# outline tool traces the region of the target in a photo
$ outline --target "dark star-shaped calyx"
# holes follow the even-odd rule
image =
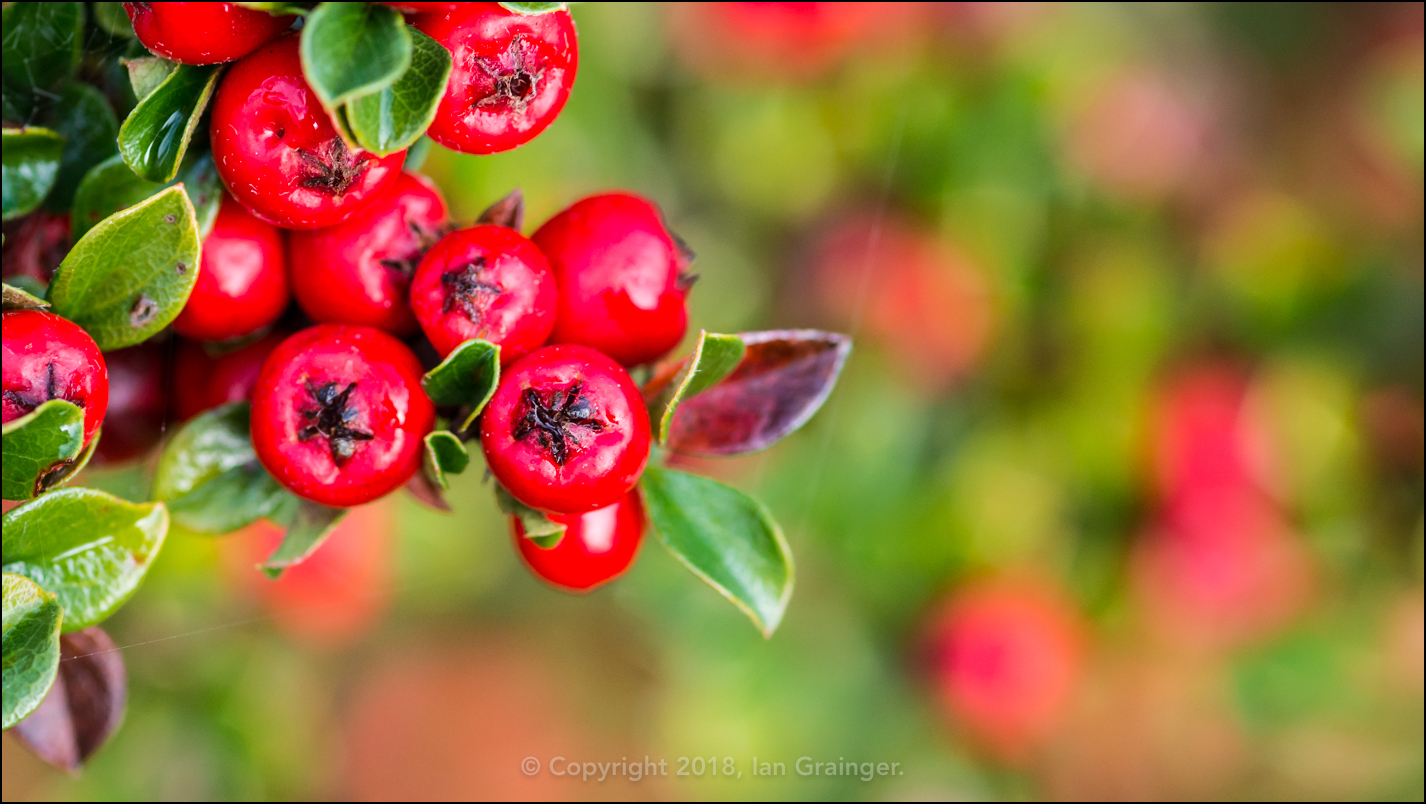
[[[372,440],[373,434],[350,427],[348,423],[360,413],[356,407],[347,404],[357,384],[353,381],[343,391],[337,392],[338,383],[328,383],[319,387],[308,380],[305,388],[318,405],[316,409],[305,409],[301,410],[302,416],[313,423],[299,431],[298,440],[304,442],[313,437],[321,436],[327,439],[333,462],[340,468],[354,455],[357,442]]]
[[[526,54],[527,46],[523,37],[515,36],[501,57],[480,59],[477,63],[483,71],[493,79],[493,86],[490,92],[476,102],[476,107],[487,107],[508,104],[515,112],[522,112],[537,94],[544,70],[531,70],[527,65]]]
[[[364,157],[352,154],[339,136],[327,141],[320,152],[298,148],[297,153],[303,164],[303,175],[299,182],[302,186],[340,197],[358,181],[367,168],[367,161]]]
[[[557,465],[563,466],[570,458],[570,447],[580,444],[571,427],[580,427],[599,433],[604,427],[588,398],[582,394],[582,383],[576,382],[566,390],[554,392],[546,403],[533,388],[526,388],[521,396],[525,406],[524,414],[515,425],[512,435],[515,440],[520,441],[533,434],[537,443],[549,453]]]
[[[473,323],[480,324],[491,302],[507,291],[499,283],[486,281],[483,275],[490,269],[484,257],[477,257],[470,263],[442,275],[441,281],[446,294],[443,304],[443,313],[448,314],[457,308]]]

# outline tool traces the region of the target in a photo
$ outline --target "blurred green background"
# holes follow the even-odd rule
[[[1421,799],[1423,792],[1423,25],[1421,4],[1007,5],[714,4],[696,7],[592,3],[573,6],[580,35],[580,73],[565,113],[533,144],[489,158],[433,150],[425,166],[463,222],[518,185],[534,225],[586,193],[622,187],[653,197],[698,256],[691,326],[717,331],[814,326],[852,332],[857,345],[837,390],[811,424],[765,454],[686,464],[759,496],[785,528],[797,563],[797,586],[781,630],[765,641],[743,616],[650,539],[627,577],[584,598],[547,589],[522,567],[479,471],[456,477],[448,516],[399,495],[359,510],[303,571],[270,586],[251,567],[273,536],[257,528],[219,541],[174,533],[141,593],[105,626],[123,648],[132,687],[125,725],[79,777],[60,775],[3,738],[4,799],[455,798],[875,799],[1168,797]],[[1054,598],[1073,656],[1040,656],[1004,694],[1063,677],[1034,723],[996,721],[999,703],[967,715],[938,639],[961,594],[1000,584]],[[1250,516],[1217,504],[1179,509],[1198,452],[1226,442]],[[585,781],[548,773],[554,756],[574,761],[667,760],[670,776]],[[872,778],[796,774],[798,757],[900,763],[901,774]],[[733,758],[743,777],[677,775],[678,757]],[[94,470],[83,483],[142,496],[146,471]],[[752,778],[752,757],[786,763],[786,776]],[[533,777],[518,768],[527,755],[544,764]]]

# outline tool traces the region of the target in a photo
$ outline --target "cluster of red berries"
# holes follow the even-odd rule
[[[649,200],[618,192],[586,198],[553,217],[529,239],[512,227],[487,223],[455,229],[440,195],[427,180],[402,171],[404,151],[382,157],[349,148],[305,79],[292,20],[224,3],[125,3],[137,36],[151,51],[190,65],[233,61],[214,93],[211,132],[214,160],[227,191],[203,248],[197,283],[172,329],[180,336],[173,407],[182,419],[214,406],[250,398],[252,443],[263,467],[293,494],[319,504],[346,508],[371,501],[405,485],[421,467],[424,437],[436,427],[437,409],[422,387],[421,335],[442,358],[473,338],[499,346],[502,377],[480,420],[478,433],[491,474],[515,498],[568,527],[557,547],[541,550],[512,519],[517,542],[533,570],[560,586],[584,590],[626,569],[642,538],[644,515],[634,487],[649,458],[650,424],[639,389],[626,369],[665,356],[685,335],[689,255]],[[536,136],[560,113],[573,81],[577,62],[574,27],[567,10],[525,17],[493,3],[392,3],[453,54],[453,76],[428,133],[438,143],[472,154],[513,148]],[[85,409],[85,442],[94,437],[108,406],[110,371],[102,354],[82,328],[48,312],[25,310],[4,313],[4,420],[11,421],[50,399],[66,399]],[[285,335],[293,297],[312,325]]]

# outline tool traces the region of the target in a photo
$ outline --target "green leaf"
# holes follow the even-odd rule
[[[85,328],[104,352],[140,343],[167,326],[181,311],[196,281],[199,255],[198,229],[194,209],[182,187],[174,186],[105,219],[81,238],[56,270],[50,286],[48,299],[54,306],[54,311]]]
[[[44,309],[50,307],[48,303],[23,289],[7,283],[3,286],[3,310]]]
[[[525,15],[537,15],[562,10],[568,7],[568,2],[502,2],[498,4],[512,12]]]
[[[428,137],[422,136],[416,140],[408,150],[403,163],[403,171],[414,173],[420,170],[429,154],[433,141]]]
[[[250,9],[265,12],[275,16],[303,15],[310,11],[313,4],[304,4],[284,2],[240,2],[235,4]]]
[[[517,517],[521,523],[525,538],[529,539],[542,549],[551,549],[559,544],[566,532],[566,526],[548,518],[545,513],[522,503],[497,482],[494,487],[498,506],[503,513]]]
[[[459,429],[466,430],[491,398],[498,384],[500,375],[499,346],[480,339],[472,339],[462,343],[448,355],[444,361],[423,376],[422,386],[435,405],[449,407],[470,406],[471,411]]]
[[[126,13],[122,2],[94,2],[91,6],[96,24],[103,30],[113,35],[134,39],[135,35],[131,22]]]
[[[214,222],[222,197],[222,186],[210,153],[195,154],[190,153],[176,179],[166,184],[151,182],[138,177],[128,166],[122,156],[116,155],[89,170],[76,191],[71,214],[72,236],[77,240],[102,220],[116,212],[134,205],[164,189],[182,183],[194,207],[200,239],[206,237]]]
[[[714,334],[702,330],[691,357],[670,368],[673,376],[656,377],[648,386],[654,390],[647,402],[651,422],[655,424],[655,434],[659,444],[667,440],[671,421],[681,401],[711,387],[730,373],[742,360],[745,350],[744,342],[736,335]]]
[[[5,573],[0,581],[3,585],[3,638],[3,657],[0,662],[3,666],[0,681],[3,685],[3,729],[9,729],[38,707],[56,678],[60,654],[60,630],[62,619],[62,608],[55,595],[42,589],[31,580],[20,575]]]
[[[250,404],[243,402],[223,406],[204,412],[183,425],[164,447],[153,484],[152,497],[165,502],[175,523],[191,531],[210,534],[229,533],[276,512],[289,495],[261,466],[252,447],[249,428]]]
[[[451,53],[443,46],[413,27],[406,29],[413,43],[410,66],[396,83],[377,92],[360,96],[348,102],[345,109],[346,119],[353,135],[362,147],[382,157],[409,148],[422,136],[434,119],[439,102],[444,95],[452,67]]]
[[[66,84],[55,102],[48,106],[40,121],[66,139],[55,185],[44,201],[46,208],[52,211],[67,211],[72,203],[76,187],[90,168],[117,153],[116,138],[118,131],[118,121],[106,98],[99,90],[89,84],[73,81]]]
[[[17,129],[3,128],[3,182],[0,195],[3,199],[3,220],[7,221],[28,213],[38,207],[55,185],[64,149],[64,139],[54,131],[35,127]]]
[[[794,574],[790,551],[778,526],[759,502],[738,491],[705,477],[650,466],[639,481],[649,518],[659,536],[679,560],[745,612],[766,636],[770,636],[780,623],[792,592]]]
[[[406,72],[412,61],[412,40],[399,12],[386,6],[373,4],[327,2],[320,5],[308,15],[301,34],[300,51],[305,78],[329,113],[360,96],[378,92],[395,83]]]
[[[449,488],[446,474],[461,474],[467,467],[470,460],[469,454],[464,445],[456,435],[446,430],[437,430],[424,437],[425,449],[423,468],[438,486],[442,489]]]
[[[75,488],[50,493],[3,515],[3,570],[23,575],[56,594],[65,612],[63,629],[68,632],[98,624],[119,608],[136,590],[162,546],[168,527],[168,515],[163,503],[135,504],[93,489]]]
[[[24,89],[49,89],[75,74],[81,59],[84,22],[83,4],[76,2],[17,2],[6,5],[3,12],[3,44],[0,48],[0,54],[3,58],[3,75],[6,83]]]
[[[270,579],[277,579],[286,568],[300,563],[312,554],[340,523],[350,509],[329,507],[301,499],[294,515],[281,543],[259,567]]]
[[[26,500],[45,493],[73,475],[83,446],[84,411],[67,400],[51,399],[30,412],[3,425],[3,486],[0,495],[4,500]]]
[[[168,182],[176,176],[193,133],[208,103],[223,65],[179,65],[172,73],[131,111],[119,130],[119,151],[136,174],[149,181]]]
[[[143,56],[134,58],[122,59],[121,62],[127,71],[136,102],[144,100],[156,90],[177,68],[178,64],[156,56]]]

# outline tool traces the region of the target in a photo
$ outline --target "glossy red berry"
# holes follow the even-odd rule
[[[84,409],[84,440],[87,445],[102,424],[108,406],[109,386],[105,360],[94,340],[79,326],[57,315],[39,310],[12,310],[3,312],[3,421],[8,422],[27,414],[45,402],[54,399],[64,399]]]
[[[551,343],[576,343],[599,349],[627,367],[650,362],[666,354],[682,339],[687,327],[686,295],[694,277],[686,271],[693,256],[666,228],[656,205],[633,194],[612,193],[585,198],[551,218],[531,237],[548,258],[560,293]]]
[[[650,444],[650,424],[639,391],[627,372],[610,358],[585,346],[566,345],[541,348],[510,366],[482,416],[481,442],[491,474],[514,496],[529,506],[557,513],[579,513],[601,508],[617,501],[632,489],[647,463]]]
[[[289,253],[293,265],[301,268],[292,274],[293,293],[305,313],[317,322],[368,325],[402,336],[415,331],[417,323],[410,304],[410,281],[424,253],[436,242],[447,222],[446,206],[434,186],[426,179],[403,172],[374,205],[335,226],[290,234]]]
[[[103,422],[103,434],[96,445],[93,460],[98,463],[118,464],[142,457],[157,445],[162,438],[167,414],[167,370],[171,344],[149,341],[139,345],[109,352],[104,355],[107,371],[109,395]]]
[[[415,314],[432,345],[444,357],[467,339],[481,338],[501,346],[501,363],[507,365],[545,344],[555,324],[556,285],[546,258],[530,240],[504,226],[482,225],[454,232],[441,239],[426,255],[418,267],[411,287],[411,302]]]
[[[555,514],[550,518],[568,528],[556,547],[544,550],[525,537],[523,526],[518,517],[511,517],[514,539],[523,559],[532,572],[553,585],[571,591],[581,592],[588,591],[619,576],[633,563],[642,541],[645,523],[643,508],[637,491],[632,491],[614,504],[581,514]]]
[[[460,7],[462,3],[426,2],[388,2],[384,4],[404,13],[428,13],[449,11]]]
[[[0,272],[4,277],[24,276],[46,284],[70,249],[70,217],[68,213],[54,213],[38,210],[16,220],[4,222],[3,268]]]
[[[195,2],[125,2],[124,6],[139,41],[152,52],[168,60],[193,65],[215,64],[237,60],[280,35],[291,27],[295,16],[277,16],[246,8],[237,3]]]
[[[173,374],[181,380],[173,385],[174,412],[179,420],[186,420],[206,410],[226,404],[250,399],[267,356],[287,337],[288,333],[272,332],[258,340],[235,349],[231,348],[214,351],[214,345],[185,340],[178,345]]]
[[[224,196],[212,228],[202,244],[199,273],[192,293],[173,325],[177,332],[189,338],[211,341],[225,340],[249,334],[274,322],[284,311],[288,303],[287,266],[281,230],[256,218],[229,196]]]
[[[342,507],[358,505],[378,498],[406,483],[420,466],[424,437],[434,426],[434,407],[420,385],[422,367],[410,349],[390,335],[370,327],[327,324],[308,328],[286,339],[266,360],[253,397],[251,427],[253,444],[260,463],[293,494],[321,504]]]
[[[427,134],[443,146],[465,153],[486,154],[508,150],[528,142],[543,131],[560,113],[569,95],[577,69],[577,39],[572,18],[566,9],[531,16],[518,14],[493,3],[464,3],[451,11],[418,15],[411,24],[446,47],[453,55],[453,67],[447,89]]]
[[[332,226],[374,203],[399,174],[405,151],[383,157],[349,150],[303,76],[297,35],[288,35],[264,46],[230,67],[216,91],[210,137],[217,171],[231,194],[257,216],[283,228],[308,229]]]

